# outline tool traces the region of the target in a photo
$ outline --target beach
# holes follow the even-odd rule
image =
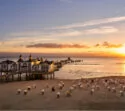
[[[0,109],[24,110],[31,110],[35,109],[48,110],[81,110],[79,109],[86,110],[90,109],[93,110],[97,110],[99,109],[104,110],[109,109],[107,110],[125,109],[125,105],[124,104],[125,100],[124,89],[125,82],[125,77],[119,77],[105,77],[97,78],[87,79],[67,80],[58,79],[50,80],[38,80],[30,81],[12,82],[0,84]],[[71,96],[66,97],[66,92],[72,87],[74,87],[71,92]],[[24,95],[24,91],[29,85],[32,88],[29,92],[28,90],[26,95]],[[58,85],[62,83],[63,82],[65,86],[61,89],[60,90]],[[40,89],[44,89],[44,95],[40,94]],[[51,88],[55,86],[55,92],[52,92]],[[20,94],[16,94],[18,89],[22,90],[21,91]],[[57,92],[60,92],[60,96],[58,99],[57,96]],[[35,87],[37,88],[33,88],[33,85],[37,86]],[[113,89],[115,86],[115,90]],[[110,86],[110,91],[109,89]]]

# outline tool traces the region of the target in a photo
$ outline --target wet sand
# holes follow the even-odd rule
[[[45,80],[27,81],[15,82],[0,84],[0,109],[25,110],[23,109],[30,110],[35,109],[50,110],[48,109],[55,110],[78,110],[82,109],[84,110],[88,109],[95,110],[99,109],[104,110],[109,109],[107,110],[120,109],[125,109],[125,94],[121,96],[119,92],[119,91],[123,91],[123,93],[125,93],[124,89],[125,83],[125,77],[104,77],[102,78],[87,79],[77,80],[56,80],[58,79],[52,80]],[[72,92],[70,97],[66,97],[66,92],[74,84],[77,86]],[[31,91],[28,91],[27,95],[23,95],[23,90],[27,89],[27,86],[33,86],[33,84],[36,84],[36,88],[31,88]],[[58,87],[58,83],[59,85],[60,81],[63,81],[65,85],[64,86],[62,90],[61,91]],[[41,88],[45,90],[45,94],[41,96],[40,92]],[[21,89],[22,90],[21,94],[17,94],[17,89]],[[56,92],[60,92],[60,98],[57,98]],[[52,86],[55,86],[55,92],[51,91]],[[113,93],[112,89],[114,86],[116,90]],[[93,88],[95,92],[91,93],[91,91]],[[46,87],[46,84],[49,84],[49,88]],[[107,87],[111,87],[110,92]],[[81,86],[78,86],[80,82]]]

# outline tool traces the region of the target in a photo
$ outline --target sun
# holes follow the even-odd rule
[[[116,48],[115,51],[120,54],[125,55],[125,44],[124,46],[120,48]]]

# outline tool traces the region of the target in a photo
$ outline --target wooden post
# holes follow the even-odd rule
[[[17,80],[19,81],[19,73],[20,73],[19,71]]]
[[[8,62],[7,64],[7,70],[6,77],[6,81],[8,81]]]
[[[18,75],[18,81],[20,81],[20,72]]]
[[[1,70],[1,82],[3,82],[3,75]]]
[[[35,78],[35,74],[33,74],[33,81]]]
[[[5,78],[6,76],[6,83],[8,81],[8,77],[7,79],[8,74],[7,72]]]
[[[48,79],[48,72],[47,74],[47,81]]]
[[[53,80],[55,77],[55,73],[53,71]]]
[[[21,72],[20,75],[20,82],[22,78],[21,77]]]
[[[48,75],[48,81],[49,79],[49,73]]]
[[[50,75],[50,79],[52,79],[52,72]]]
[[[27,72],[26,70],[25,80],[27,80]]]
[[[0,83],[2,80],[2,72],[1,70],[0,77]]]
[[[12,81],[14,81],[14,76],[12,72]]]
[[[28,72],[26,76],[26,80],[28,80],[29,72]]]
[[[27,76],[27,80],[29,80],[30,72],[28,72]]]

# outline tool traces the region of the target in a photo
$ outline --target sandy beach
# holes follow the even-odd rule
[[[105,77],[101,78],[88,79],[76,80],[56,80],[58,79],[52,80],[43,80],[27,81],[15,82],[0,84],[0,109],[14,109],[18,110],[19,109],[23,110],[25,109],[29,110],[34,109],[42,109],[50,110],[48,109],[55,110],[66,110],[79,109],[77,110],[84,109],[91,109],[93,110],[100,109],[104,110],[109,109],[125,109],[125,97],[124,92],[125,81],[125,77]],[[24,90],[27,89],[27,85],[28,86],[32,87],[31,88],[30,92],[29,90],[25,96],[24,94]],[[64,83],[64,87],[60,90],[58,85],[61,84],[62,81]],[[69,91],[70,89],[71,92],[71,96],[67,97],[65,92]],[[41,90],[44,89],[44,95],[40,94],[40,90]],[[21,93],[17,94],[17,89],[21,89]],[[58,99],[57,96],[57,92],[60,92],[60,96]],[[52,92],[52,87],[54,86],[55,88],[55,92]],[[73,89],[71,91],[71,87],[72,85]],[[34,89],[33,86],[37,86]]]

